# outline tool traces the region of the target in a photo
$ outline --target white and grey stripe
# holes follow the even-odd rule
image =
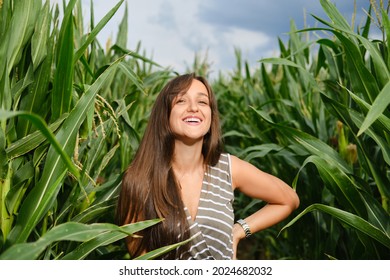
[[[211,167],[205,172],[198,209],[195,221],[192,220],[186,207],[185,209],[192,237],[197,233],[201,233],[191,241],[189,250],[181,255],[180,259],[232,259],[233,255],[232,243],[232,229],[234,221],[233,205],[234,195],[231,180],[230,155],[226,154],[222,154],[219,161],[216,166]]]

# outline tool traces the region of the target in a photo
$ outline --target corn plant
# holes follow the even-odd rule
[[[92,2],[90,14],[90,30],[84,32],[80,1],[72,0],[63,4],[62,17],[58,5],[51,7],[49,1],[33,0],[3,0],[0,6],[0,37],[4,38],[0,43],[0,240],[0,259],[69,259],[102,258],[128,258],[121,239],[161,220],[154,220],[118,227],[113,218],[122,172],[129,163],[139,141],[139,137],[147,118],[150,98],[172,74],[141,54],[139,49],[131,51],[126,48],[127,9],[121,24],[116,43],[103,49],[97,39],[97,35],[125,1],[119,0],[96,25]],[[175,246],[169,246],[146,256],[152,258]]]
[[[389,151],[389,112],[387,108],[390,102],[389,55],[389,24],[388,11],[383,5],[380,20],[384,40],[368,40],[371,21],[370,13],[361,30],[355,31],[330,1],[320,0],[321,4],[330,21],[315,17],[324,27],[297,31],[293,21],[287,47],[279,40],[281,57],[261,59],[261,68],[253,75],[246,66],[232,74],[233,82],[220,80],[216,86],[221,93],[219,102],[226,105],[222,112],[228,118],[223,118],[226,127],[225,142],[228,149],[253,162],[260,167],[284,179],[295,188],[301,199],[301,213],[284,226],[280,233],[273,228],[259,236],[259,246],[249,245],[250,249],[257,248],[256,254],[261,257],[319,259],[325,258],[354,259],[389,259],[390,238],[389,199],[390,190]],[[262,201],[252,201],[240,196],[236,202],[237,215],[244,216],[252,211]],[[311,31],[317,40],[311,40],[305,35]],[[315,56],[311,54],[311,50],[319,50]],[[241,119],[243,124],[237,125],[237,119]],[[265,249],[264,243],[269,244]]]

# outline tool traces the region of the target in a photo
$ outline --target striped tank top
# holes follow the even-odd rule
[[[195,220],[193,221],[186,206],[185,210],[191,234],[193,238],[190,242],[189,250],[181,255],[180,259],[211,259],[221,260],[233,258],[232,237],[232,230],[234,222],[233,202],[234,196],[231,179],[231,167],[229,154],[222,154],[218,163],[214,166],[209,166],[204,175],[200,198],[197,212]]]

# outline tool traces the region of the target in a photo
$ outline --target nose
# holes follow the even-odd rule
[[[189,104],[188,105],[187,110],[190,112],[197,112],[198,110],[198,105],[196,101],[191,101],[187,103]]]

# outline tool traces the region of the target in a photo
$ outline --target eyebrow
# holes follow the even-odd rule
[[[198,92],[197,95],[200,96],[204,96],[208,98],[209,96],[209,95],[203,92]]]
[[[200,92],[195,93],[199,96],[203,96],[209,98],[209,95],[207,93],[201,92]],[[177,97],[181,96],[185,96],[188,92],[185,92],[178,94]]]

